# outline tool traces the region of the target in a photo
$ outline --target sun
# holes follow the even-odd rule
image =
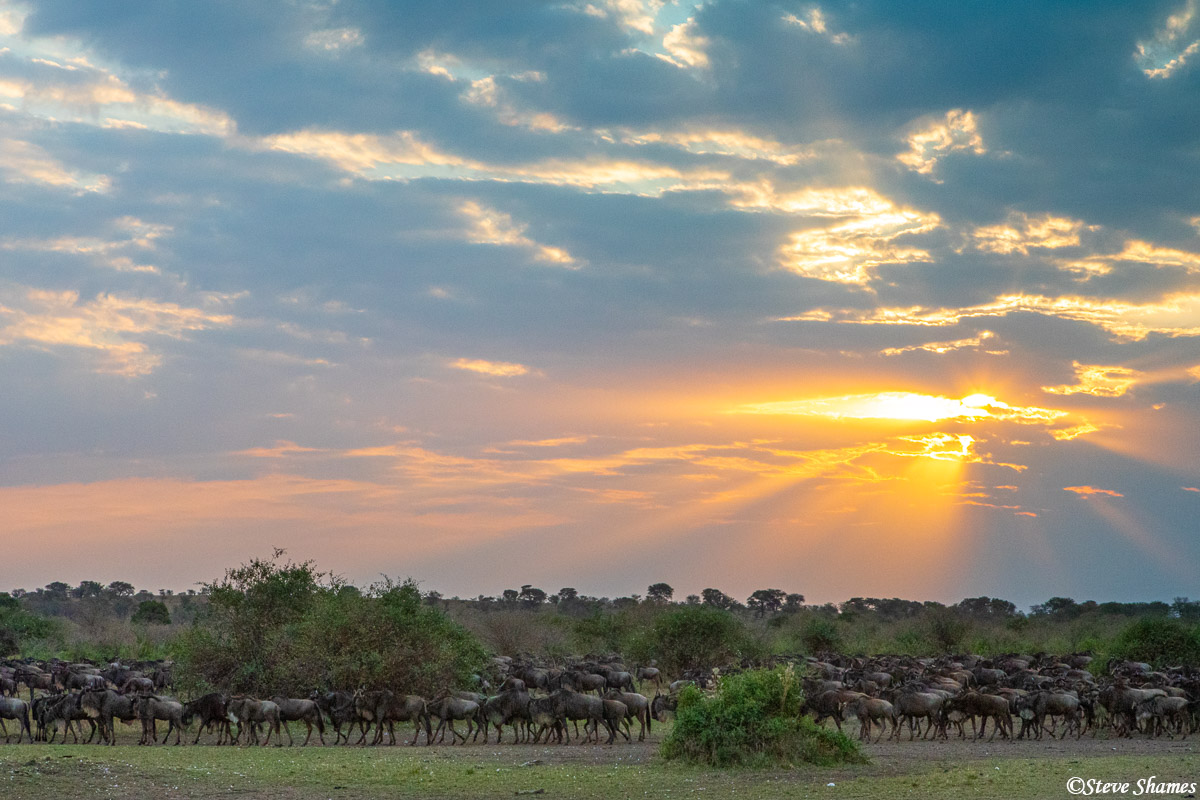
[[[734,413],[789,415],[823,417],[841,420],[878,420],[935,422],[948,420],[966,422],[985,420],[1015,420],[1019,422],[1049,423],[1066,416],[1067,412],[1033,407],[1015,407],[984,393],[975,393],[959,399],[943,396],[897,391],[887,391],[874,393],[748,404],[734,409]]]

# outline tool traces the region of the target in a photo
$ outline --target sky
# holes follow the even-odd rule
[[[680,597],[712,586],[736,597],[775,587],[823,604],[865,595],[949,602],[987,594],[1026,606],[1054,596],[1137,602],[1200,593],[1200,2],[847,2],[608,0],[294,0],[94,3],[0,0],[0,534],[0,590],[88,579],[185,590],[277,548],[362,586],[388,574],[452,596],[494,595],[523,584],[617,597],[665,580]]]

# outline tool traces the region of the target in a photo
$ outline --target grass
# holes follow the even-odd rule
[[[1200,780],[1200,755],[1179,751],[1149,755],[975,758],[949,761],[919,742],[902,749],[903,757],[885,759],[864,767],[733,770],[696,769],[662,762],[656,755],[657,746],[571,747],[514,746],[507,743],[501,746],[338,748],[119,747],[27,745],[0,747],[0,796],[13,800],[53,797],[57,800],[111,797],[219,798],[226,797],[313,800],[320,798],[484,798],[534,796],[546,798],[726,798],[922,798],[956,800],[969,797],[1039,798],[1067,796],[1066,781],[1072,776],[1135,783],[1140,778],[1187,782]]]

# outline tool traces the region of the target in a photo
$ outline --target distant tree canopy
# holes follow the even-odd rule
[[[171,620],[169,610],[163,602],[155,600],[142,601],[130,619],[133,624],[152,624],[163,625],[170,624]]]
[[[674,589],[668,584],[664,582],[660,582],[651,585],[648,587],[646,596],[648,600],[656,602],[670,602],[674,594]]]

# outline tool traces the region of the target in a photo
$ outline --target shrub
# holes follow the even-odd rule
[[[1119,634],[1113,645],[1112,654],[1116,657],[1149,663],[1156,667],[1173,666],[1184,664],[1196,664],[1200,659],[1200,632],[1195,627],[1177,620],[1163,618],[1147,617],[1132,623]]]
[[[147,624],[165,625],[170,624],[171,620],[168,608],[163,602],[155,600],[148,600],[140,603],[130,621],[135,624]]]
[[[939,608],[928,611],[929,621],[929,638],[940,653],[951,652],[956,652],[971,629],[970,623],[953,610]]]
[[[715,695],[707,697],[691,686],[681,692],[674,726],[662,745],[662,754],[667,760],[678,759],[690,764],[721,767],[756,767],[789,766],[799,763],[826,765],[866,762],[857,743],[840,733],[817,726],[807,717],[801,716],[802,698],[799,681],[790,665],[772,670],[752,670],[721,678]]]
[[[684,670],[724,665],[739,660],[743,657],[757,655],[759,649],[747,634],[738,619],[730,611],[706,606],[684,606],[662,613],[654,622],[652,635],[640,637],[631,643],[630,654],[638,661],[647,662],[653,657],[668,674],[679,674]]]
[[[841,650],[843,646],[843,639],[836,623],[832,620],[824,617],[814,616],[806,622],[800,634],[800,640],[806,652],[812,654]]]
[[[396,583],[388,578],[364,592],[313,571],[310,565],[256,561],[236,570],[230,570],[223,581],[210,585],[209,613],[176,641],[176,682],[194,692],[211,688],[267,696],[278,693],[304,697],[315,687],[389,689],[403,693],[431,694],[451,686],[469,685],[471,675],[483,667],[485,651],[473,636],[439,610],[424,604],[415,582]]]

